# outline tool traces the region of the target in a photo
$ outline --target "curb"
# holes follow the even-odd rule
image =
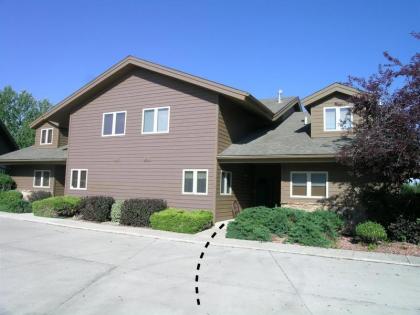
[[[259,246],[244,245],[228,243],[222,243],[215,241],[217,242],[212,242],[212,246],[246,249],[264,251],[286,254],[306,256],[317,257],[341,260],[361,261],[362,262],[378,263],[394,265],[399,265],[413,267],[420,267],[420,264],[407,262],[400,262],[396,261],[366,258],[348,257],[332,254],[328,255],[324,254],[319,254],[300,252],[285,249],[267,248]],[[58,226],[68,228],[69,228],[115,234],[149,238],[180,242],[202,245],[205,239],[199,240],[180,238],[155,235],[137,233],[135,232],[110,230],[110,229],[99,228],[69,225],[69,224],[38,220],[33,220],[29,218],[21,217],[10,215],[4,215],[0,213],[0,218],[12,219],[14,220]],[[410,261],[408,257],[404,255],[408,261]],[[394,255],[393,253],[388,255]]]

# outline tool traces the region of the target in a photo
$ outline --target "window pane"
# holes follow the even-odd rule
[[[158,112],[158,120],[157,131],[160,132],[164,132],[168,131],[168,126],[169,110],[166,108],[162,109],[159,109]]]
[[[326,126],[326,130],[336,130],[336,113],[335,109],[326,109],[325,112]]]
[[[224,172],[222,172],[221,181],[221,192],[222,194],[226,193],[226,184],[225,186],[226,178],[226,173]]]
[[[41,181],[42,173],[40,171],[36,171],[35,173],[35,177],[34,186],[41,186]]]
[[[326,174],[320,173],[312,173],[311,176],[311,181],[312,185],[317,186],[325,186],[326,184]]]
[[[305,173],[296,173],[292,174],[292,181],[293,185],[300,186],[305,186],[306,188],[307,182],[307,174]]]
[[[79,188],[86,188],[87,175],[87,171],[80,171],[80,184]]]
[[[325,197],[326,195],[326,187],[324,186],[325,187],[319,186],[312,186],[311,191],[312,196],[318,196]]]
[[[54,130],[50,129],[46,132],[48,132],[47,143],[52,143],[52,135],[53,131]]]
[[[78,178],[78,172],[77,170],[73,170],[72,173],[72,182],[71,187],[76,188],[77,188]]]
[[[153,132],[154,116],[154,110],[148,110],[144,111],[144,117],[143,128],[143,132]]]
[[[207,191],[207,172],[203,171],[198,171],[197,174],[197,193],[206,193]]]
[[[104,117],[103,134],[104,135],[112,135],[113,116],[113,115],[114,114],[105,114]]]
[[[342,129],[348,129],[352,127],[351,116],[351,112],[350,108],[341,108],[340,111],[340,125]]]
[[[41,143],[44,144],[46,143],[46,130],[41,130]]]
[[[292,195],[295,196],[306,196],[307,194],[307,189],[306,185],[304,186],[297,186],[293,185],[292,188]]]
[[[191,193],[193,192],[193,172],[191,171],[186,171],[184,174],[184,192]]]
[[[227,173],[227,194],[231,194],[232,186],[232,175],[231,173]]]
[[[125,130],[125,114],[127,113],[117,113],[116,115],[116,119],[115,134],[124,134]]]
[[[43,172],[43,182],[42,186],[45,187],[49,187],[50,183],[50,172],[46,171],[47,172]]]

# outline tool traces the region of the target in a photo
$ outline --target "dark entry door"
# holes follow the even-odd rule
[[[256,206],[274,207],[279,205],[279,180],[275,177],[266,177],[257,179],[256,184]]]

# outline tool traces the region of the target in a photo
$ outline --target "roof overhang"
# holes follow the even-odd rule
[[[307,108],[309,107],[314,103],[333,93],[339,92],[340,93],[345,94],[349,96],[353,96],[361,92],[361,91],[352,87],[339,83],[334,83],[302,99],[302,103],[306,109]]]
[[[31,124],[31,128],[35,128],[49,119],[56,114],[79,104],[83,101],[92,97],[104,89],[117,78],[122,76],[127,73],[136,68],[141,68],[192,84],[232,98],[241,102],[247,103],[255,109],[271,119],[271,114],[267,112],[265,106],[256,99],[250,93],[243,91],[212,81],[170,68],[131,56],[129,56],[110,68],[90,82],[59,103],[49,111],[37,119]]]
[[[309,162],[313,163],[328,162],[336,162],[336,157],[332,154],[322,154],[312,155],[306,154],[304,155],[263,155],[259,156],[255,155],[251,156],[219,156],[217,157],[220,162],[227,163],[274,163],[305,163]]]
[[[31,165],[48,164],[65,165],[66,163],[66,159],[50,159],[36,160],[23,159],[19,160],[0,160],[0,165]]]

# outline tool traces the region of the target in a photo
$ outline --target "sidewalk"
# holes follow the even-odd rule
[[[333,259],[350,260],[411,266],[416,267],[420,267],[420,257],[368,252],[312,247],[289,244],[285,244],[231,239],[226,238],[225,235],[227,222],[217,222],[211,229],[193,235],[156,230],[146,228],[123,226],[107,222],[105,223],[97,223],[79,220],[69,219],[35,217],[32,213],[20,214],[0,212],[0,219],[5,218],[46,224],[72,228],[118,234],[119,234],[181,242],[195,243],[204,245],[207,241],[210,242],[210,246],[232,247],[301,255],[321,257]],[[224,227],[220,230],[219,226],[224,223]],[[213,238],[211,237],[214,232],[218,234]]]

